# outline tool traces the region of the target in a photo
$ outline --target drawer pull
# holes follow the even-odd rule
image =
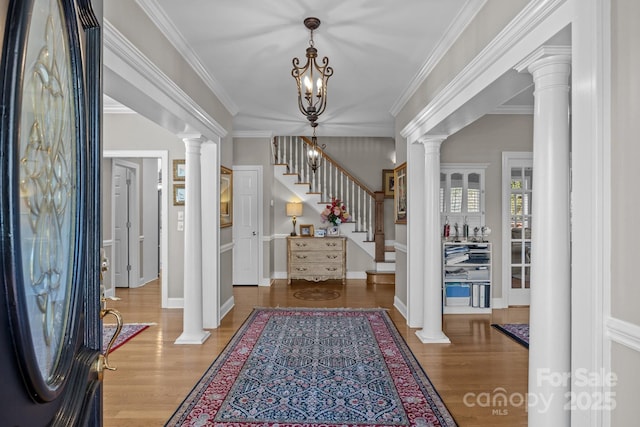
[[[336,267],[327,267],[326,270],[329,271],[337,271],[338,268]]]
[[[299,247],[305,247],[308,245],[305,243],[300,243],[296,242],[296,246]]]
[[[305,259],[308,257],[305,255],[296,255],[296,258],[299,259]]]
[[[332,243],[327,243],[326,246],[331,247],[336,247],[337,245],[337,243],[331,242]]]
[[[325,256],[329,259],[337,259],[338,257],[338,255],[333,254],[329,254]]]
[[[302,271],[301,272],[307,271],[307,268],[301,267],[296,267],[297,272],[298,271]]]

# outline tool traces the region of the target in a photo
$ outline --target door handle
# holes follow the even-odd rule
[[[123,326],[123,321],[121,313],[115,309],[105,308],[100,311],[100,316],[102,320],[106,315],[110,314],[114,316],[116,320],[116,329],[107,346],[103,353],[99,355],[97,360],[96,360],[94,368],[98,375],[98,379],[102,382],[103,374],[105,369],[114,371],[118,369],[110,365],[108,361],[108,357],[111,351],[112,347],[121,331]]]
[[[253,236],[256,236],[257,234],[254,230],[252,233]]]

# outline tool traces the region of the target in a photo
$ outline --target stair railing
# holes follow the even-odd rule
[[[322,204],[329,204],[332,198],[340,199],[345,204],[350,215],[350,222],[355,223],[355,232],[366,233],[365,241],[372,241],[374,234],[375,197],[373,192],[348,172],[323,151],[321,152],[322,160],[320,167],[314,172],[307,162],[307,151],[313,145],[306,137],[288,136],[282,136],[273,138],[273,152],[275,164],[286,165],[289,173],[294,173],[298,175],[300,183],[309,184],[309,193],[321,194]]]

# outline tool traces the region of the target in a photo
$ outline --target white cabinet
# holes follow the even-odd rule
[[[442,255],[443,295],[443,313],[448,314],[477,313],[491,313],[492,277],[491,264],[492,258],[491,243],[485,242],[444,242]]]

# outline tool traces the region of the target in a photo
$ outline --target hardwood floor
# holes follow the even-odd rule
[[[246,318],[254,307],[387,307],[391,317],[443,399],[460,427],[493,426],[527,426],[526,403],[522,400],[527,393],[528,350],[492,327],[491,323],[528,323],[528,308],[513,308],[493,311],[491,315],[445,315],[443,325],[451,344],[422,344],[415,335],[416,329],[406,327],[405,320],[393,306],[394,285],[367,285],[365,280],[348,280],[344,287],[338,282],[330,282],[320,285],[298,281],[287,287],[285,280],[278,280],[270,287],[234,287],[235,307],[222,319],[220,327],[211,331],[211,337],[202,345],[175,345],[174,341],[182,331],[182,309],[160,309],[160,287],[157,281],[135,289],[116,289],[117,301],[108,301],[107,306],[118,309],[128,323],[157,322],[109,356],[110,363],[119,369],[114,372],[106,372],[104,382],[104,427],[163,426]],[[301,300],[294,296],[295,291],[318,286],[337,290],[342,294],[337,299],[324,301]],[[508,399],[507,406],[499,406],[501,396]]]

